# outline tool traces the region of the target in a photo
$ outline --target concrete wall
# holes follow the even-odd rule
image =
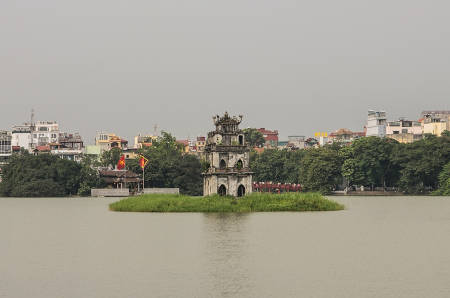
[[[145,188],[144,190],[144,194],[179,194],[179,188]]]
[[[125,197],[129,196],[129,192],[128,188],[120,189],[110,189],[107,188],[103,189],[91,189],[91,196],[94,197]]]

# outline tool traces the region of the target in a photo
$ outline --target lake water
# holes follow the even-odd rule
[[[108,204],[115,199],[67,198],[19,199],[0,198],[0,297],[68,298],[73,297],[206,297],[396,297],[450,297],[450,197],[332,197],[346,205],[347,210],[335,212],[229,214],[178,214],[118,213],[108,211]]]

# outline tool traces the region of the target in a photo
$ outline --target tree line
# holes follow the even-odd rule
[[[450,195],[450,136],[448,132],[439,137],[428,135],[422,140],[407,144],[403,144],[388,138],[369,137],[357,139],[350,145],[336,143],[322,147],[296,151],[269,149],[261,153],[252,152],[250,165],[254,174],[253,181],[268,181],[284,183],[300,183],[306,191],[318,191],[326,194],[339,187],[364,186],[371,189],[379,187],[395,188],[402,192],[416,194],[433,192],[437,194]],[[49,154],[32,155],[23,150],[20,154],[13,154],[9,163],[2,168],[2,181],[0,185],[0,195],[21,197],[46,196],[89,195],[91,188],[106,186],[97,172],[98,167],[115,167],[123,152],[117,147],[103,153],[98,159],[85,155],[80,163],[62,159]],[[182,194],[193,195],[202,195],[202,173],[208,166],[196,156],[184,153],[182,146],[168,133],[164,133],[152,145],[138,150],[138,154],[142,155],[150,161],[145,169],[145,187],[179,187]],[[138,159],[127,160],[126,168],[140,175],[142,171]],[[252,138],[261,144],[261,138],[257,135]]]
[[[251,153],[251,168],[255,172],[254,181],[268,181],[284,183],[300,183],[306,191],[319,191],[323,193],[328,193],[339,187],[363,186],[370,189],[379,188],[394,188],[406,193],[416,194],[427,193],[433,191],[437,194],[450,194],[450,135],[447,131],[440,137],[427,135],[421,140],[407,144],[401,143],[389,138],[367,137],[358,139],[349,145],[336,143],[322,147],[303,150],[290,151],[284,150],[265,150],[262,154]]]
[[[98,167],[115,167],[123,153],[120,148],[112,148],[111,150],[103,152],[99,158],[85,155],[80,163],[74,161],[62,159],[50,154],[33,155],[24,150],[18,154],[13,154],[9,163],[2,168],[2,181],[0,185],[0,196],[27,197],[46,197],[80,195],[90,195],[91,188],[105,187],[106,185],[99,175]],[[154,141],[151,147],[146,147],[138,150],[139,154],[146,157],[149,161],[148,165],[145,169],[145,187],[179,187],[181,193],[189,195],[202,195],[202,175],[203,167],[200,159],[195,156],[183,153],[182,145],[178,144],[173,136],[163,132],[161,137]],[[141,175],[142,171],[139,165],[139,158],[126,161],[126,169]]]

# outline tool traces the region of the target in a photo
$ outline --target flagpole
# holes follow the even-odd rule
[[[142,167],[143,175],[143,193],[145,193],[145,167]]]

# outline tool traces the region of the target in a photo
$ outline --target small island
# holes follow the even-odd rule
[[[253,193],[246,196],[238,198],[230,196],[223,196],[215,195],[203,197],[194,197],[181,195],[161,194],[148,194],[127,198],[113,203],[109,205],[110,210],[114,211],[129,212],[268,212],[291,211],[331,211],[342,210],[345,208],[343,205],[328,199],[318,193],[285,193],[281,194],[261,193]]]

